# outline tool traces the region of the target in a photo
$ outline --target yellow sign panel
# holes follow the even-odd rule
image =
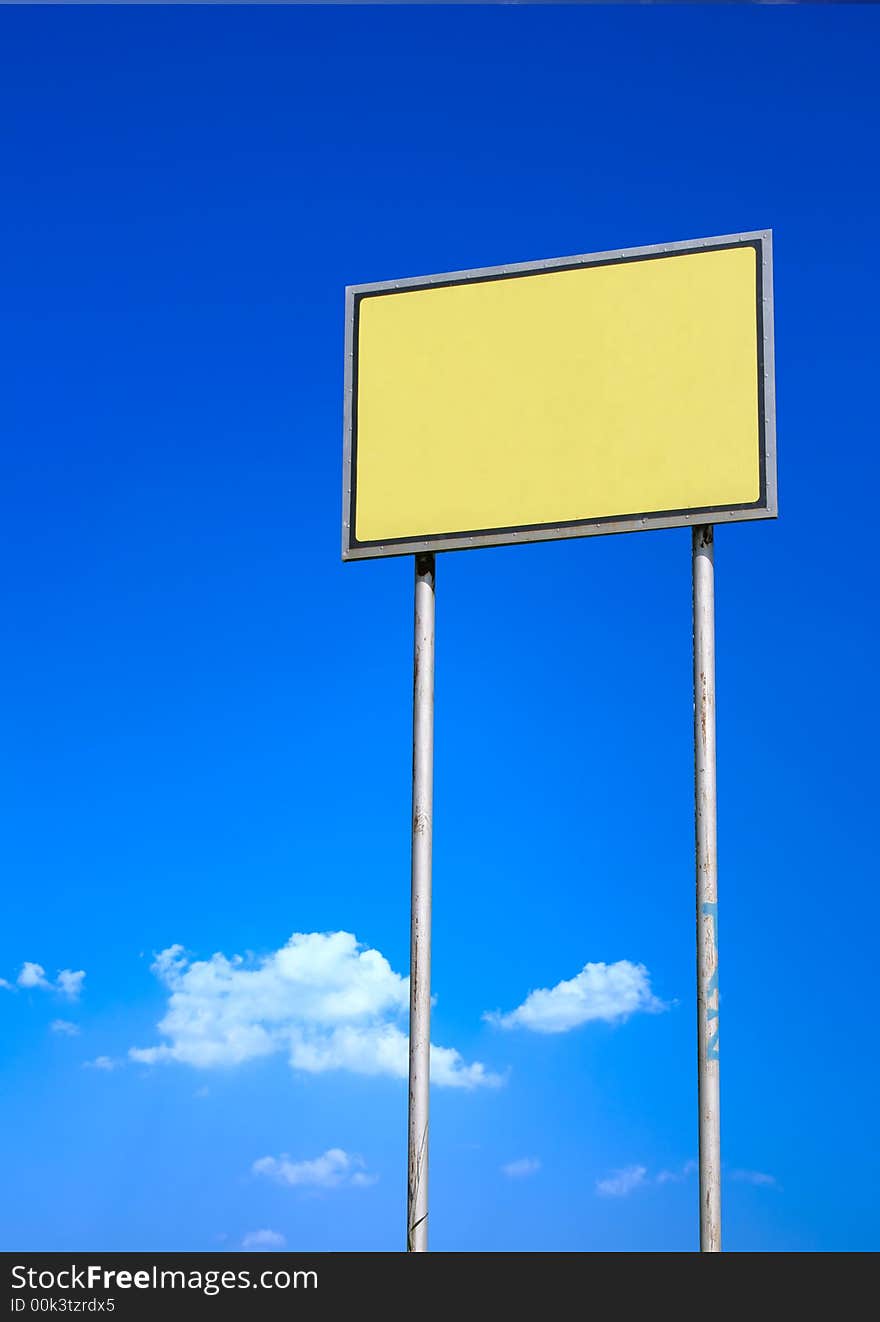
[[[343,556],[349,559],[776,515],[769,234],[762,233],[349,289],[345,490]]]

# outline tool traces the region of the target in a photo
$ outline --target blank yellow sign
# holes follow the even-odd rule
[[[351,400],[346,469],[346,507],[343,554],[348,558],[563,536],[678,523],[773,515],[776,506],[767,481],[767,269],[770,236],[761,234],[551,264],[354,289],[350,303]]]

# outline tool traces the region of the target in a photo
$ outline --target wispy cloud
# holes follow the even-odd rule
[[[95,1069],[106,1072],[110,1072],[118,1068],[121,1062],[117,1061],[106,1055],[100,1055],[92,1060],[84,1062],[83,1068]]]
[[[363,947],[350,932],[295,933],[282,948],[256,960],[216,953],[208,960],[191,960],[178,944],[158,954],[151,969],[170,992],[166,1013],[157,1027],[167,1043],[130,1050],[131,1059],[148,1064],[175,1061],[203,1069],[237,1064],[285,1051],[292,1069],[309,1073],[343,1070],[365,1075],[389,1075],[402,1079],[408,1074],[407,1038],[403,1023],[408,1003],[408,980],[395,972],[380,951]],[[479,1062],[467,1063],[453,1047],[431,1046],[432,1079],[437,1085],[469,1089],[499,1085],[504,1080]]]
[[[729,1178],[734,1181],[749,1184],[760,1187],[767,1187],[780,1188],[777,1179],[773,1175],[759,1171],[744,1169],[733,1169],[727,1173]]]
[[[515,1160],[501,1166],[502,1173],[513,1179],[524,1178],[536,1174],[541,1168],[540,1159],[528,1157]]]
[[[596,1182],[596,1192],[602,1197],[625,1197],[646,1183],[647,1168],[640,1165],[632,1165],[613,1172],[610,1176]]]
[[[662,1185],[668,1183],[678,1183],[683,1181],[696,1172],[697,1168],[697,1163],[693,1160],[689,1160],[682,1165],[679,1169],[673,1170],[664,1169],[659,1172],[655,1178],[656,1183]]]
[[[50,1025],[50,1030],[57,1034],[73,1037],[79,1035],[80,1030],[77,1024],[67,1020],[58,1018],[52,1021]]]
[[[333,1189],[345,1186],[363,1188],[375,1183],[378,1177],[367,1172],[362,1158],[350,1154],[341,1149],[335,1148],[312,1160],[292,1161],[286,1153],[277,1158],[269,1155],[254,1162],[252,1168],[254,1173],[265,1176],[277,1183],[293,1187],[307,1187]]]
[[[698,1163],[691,1159],[675,1169],[662,1169],[655,1175],[651,1175],[644,1165],[632,1165],[615,1172],[610,1176],[596,1182],[596,1192],[602,1196],[623,1197],[638,1189],[683,1182],[695,1175],[698,1169]],[[760,1187],[780,1188],[775,1177],[764,1172],[741,1169],[725,1171],[725,1178]]]
[[[622,960],[615,963],[587,963],[576,977],[559,982],[553,988],[533,990],[519,1007],[507,1013],[486,1012],[483,1018],[504,1029],[521,1028],[547,1034],[566,1032],[590,1021],[614,1022],[622,1020],[639,1011],[656,1013],[667,1008],[651,991],[650,976],[644,965]]]
[[[250,1251],[274,1251],[283,1249],[287,1243],[284,1235],[270,1229],[263,1229],[247,1232],[243,1237],[241,1243],[242,1249]]]
[[[78,999],[82,989],[82,985],[86,975],[84,970],[75,971],[68,969],[59,970],[55,983],[47,978],[45,968],[37,962],[25,961],[22,966],[17,978],[17,985],[23,989],[37,989],[57,992],[72,1000]],[[8,988],[10,984],[3,979],[3,985]]]

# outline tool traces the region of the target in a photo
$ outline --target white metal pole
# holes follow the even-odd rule
[[[409,1062],[407,1251],[423,1252],[428,1250],[428,1157],[430,1069],[431,935],[435,615],[435,555],[421,554],[415,556],[415,612],[414,645],[412,842]]]
[[[699,1147],[700,1220],[700,1251],[721,1252],[721,1179],[719,1090],[719,1013],[717,893],[717,812],[714,571],[714,531],[711,525],[692,528],[694,672],[696,875]]]

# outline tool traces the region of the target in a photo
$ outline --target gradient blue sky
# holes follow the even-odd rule
[[[3,1248],[215,1249],[268,1230],[294,1248],[399,1249],[403,1239],[405,1087],[394,1077],[291,1068],[284,1051],[222,1066],[131,1059],[128,1049],[158,1047],[169,991],[150,969],[154,953],[179,943],[196,959],[244,955],[233,982],[300,933],[350,932],[405,976],[408,950],[411,561],[339,562],[343,288],[348,283],[773,226],[775,235],[781,519],[717,534],[723,1130],[727,1248],[876,1249],[878,1154],[863,1121],[879,1079],[871,1026],[878,913],[873,778],[877,742],[875,576],[878,42],[876,7],[3,9],[0,13],[3,508],[4,916],[1,933]],[[445,556],[438,563],[434,1040],[504,1076],[501,1086],[433,1090],[432,1245],[438,1249],[691,1249],[696,1247],[693,880],[689,533],[674,531]],[[664,1009],[549,1035],[483,1021],[597,962],[642,964]],[[283,1182],[270,1177],[335,1148],[353,1159],[336,1183],[326,1163]],[[87,972],[78,1000],[57,989],[58,969]],[[24,960],[42,965],[49,987],[17,984]],[[252,1165],[288,1153],[290,1167]]]

